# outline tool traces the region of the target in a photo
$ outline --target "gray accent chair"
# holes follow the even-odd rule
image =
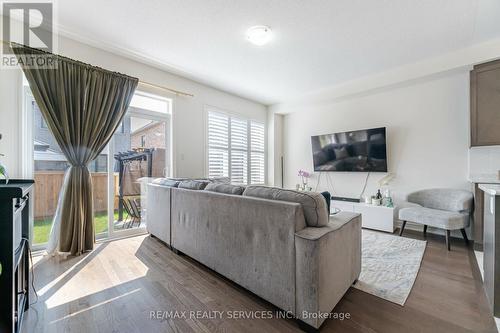
[[[466,235],[465,228],[469,226],[470,220],[470,216],[473,206],[473,194],[467,190],[447,189],[426,189],[409,194],[407,200],[411,204],[403,204],[404,208],[399,209],[399,219],[403,222],[400,231],[399,235],[402,235],[407,221],[424,225],[424,237],[429,226],[446,230],[446,245],[448,250],[450,250],[450,231],[460,229],[466,243],[469,243]]]

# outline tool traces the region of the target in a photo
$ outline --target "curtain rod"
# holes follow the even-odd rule
[[[148,86],[159,89],[165,90],[175,94],[176,95],[181,96],[194,97],[194,95],[190,93],[180,91],[170,88],[150,83],[144,81],[140,81],[139,80],[140,84]],[[5,41],[0,39],[1,42],[7,44],[11,45],[11,42]],[[67,57],[60,56],[59,57],[65,58]],[[41,51],[37,49],[36,49],[34,50]],[[92,66],[95,67],[97,66]]]
[[[192,97],[194,97],[194,95],[190,93],[180,91],[170,88],[154,84],[142,81],[140,81],[140,84],[168,91],[175,94],[176,95]]]

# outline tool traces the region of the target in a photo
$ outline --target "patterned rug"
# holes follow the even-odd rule
[[[384,299],[400,305],[404,305],[410,293],[418,273],[426,246],[426,241],[416,240],[368,230],[362,230],[362,267],[360,276],[354,287],[358,289]]]

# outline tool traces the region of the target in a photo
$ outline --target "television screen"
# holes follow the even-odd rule
[[[362,172],[387,172],[386,133],[386,127],[378,128],[315,136],[311,136],[314,168],[315,171],[339,171]]]

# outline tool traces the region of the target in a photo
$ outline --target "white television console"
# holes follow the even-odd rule
[[[362,227],[365,228],[383,231],[393,233],[395,230],[396,210],[393,208],[382,206],[377,206],[360,202],[355,202],[336,200],[331,200],[331,213],[335,213],[335,209],[342,211],[354,212],[362,214]]]

